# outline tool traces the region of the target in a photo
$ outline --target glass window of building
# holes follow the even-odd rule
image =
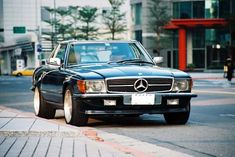
[[[180,18],[185,19],[193,17],[192,16],[192,8],[191,4],[193,3],[189,2],[181,2],[180,5]]]
[[[215,31],[217,30],[213,29],[206,29],[205,32],[206,35],[205,36],[207,46],[209,44],[213,44],[216,40],[216,32]]]
[[[141,25],[141,21],[142,9],[142,3],[135,3],[137,4],[133,4],[131,7],[132,13],[132,20],[135,25]]]
[[[173,44],[173,48],[178,48],[178,31],[174,30],[172,34]]]
[[[223,48],[217,44],[213,44],[215,45],[208,45],[207,48],[207,69],[222,69],[227,55],[227,49],[225,48]]]
[[[189,1],[187,2],[173,2],[173,18],[204,18],[205,14],[205,2],[203,1]]]
[[[235,1],[233,0],[231,0],[231,10],[232,8],[231,12],[234,16],[235,14]]]
[[[50,12],[43,7],[41,9],[41,20],[44,21],[49,21],[50,19]]]
[[[205,50],[204,49],[202,50],[193,50],[193,63],[196,67],[197,68],[205,68]]]
[[[176,19],[180,17],[179,14],[180,16],[179,3],[180,2],[173,2],[173,18]]]
[[[230,0],[220,0],[219,3],[219,17],[222,18],[227,18],[230,14]]]
[[[208,18],[218,18],[219,8],[219,1],[217,0],[205,0],[205,17]]]
[[[224,28],[222,29],[206,29],[206,45],[207,63],[207,69],[222,69],[225,60],[228,52],[228,46],[231,38],[230,37],[229,29]]]
[[[205,2],[203,1],[193,1],[193,18],[204,18],[205,12]]]
[[[205,48],[205,29],[199,28],[197,29],[193,29],[192,32],[192,44],[193,48]]]
[[[178,50],[173,50],[173,68],[179,69],[177,68],[179,67],[178,64],[179,66],[178,61]]]

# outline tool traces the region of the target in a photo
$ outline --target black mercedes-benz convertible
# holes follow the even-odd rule
[[[60,43],[53,51],[48,59],[46,64],[41,66],[35,70],[32,83],[32,89],[34,92],[34,109],[36,115],[45,118],[54,118],[56,109],[63,109],[66,123],[79,126],[86,125],[90,116],[111,116],[115,115],[134,116],[139,116],[143,114],[163,114],[165,119],[168,124],[184,124],[188,121],[190,113],[190,101],[192,97],[196,97],[196,94],[191,93],[192,85],[192,79],[187,73],[177,70],[162,68],[156,65],[160,61],[156,58],[152,58],[140,43],[136,41],[66,41]]]

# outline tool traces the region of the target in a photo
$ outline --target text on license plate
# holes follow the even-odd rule
[[[155,101],[155,94],[148,94],[144,93],[142,94],[132,94],[131,99],[131,104],[134,105],[154,105]]]

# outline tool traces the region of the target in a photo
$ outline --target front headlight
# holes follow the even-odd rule
[[[191,80],[189,79],[177,79],[179,80],[176,79],[174,80],[173,91],[179,92],[180,91],[190,91],[191,89]]]
[[[78,82],[77,80],[78,87],[81,93],[105,93],[106,91],[105,83],[104,80],[79,80]]]

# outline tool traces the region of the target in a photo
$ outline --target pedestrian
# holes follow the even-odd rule
[[[227,79],[229,82],[230,84],[233,77],[233,75],[234,65],[232,60],[231,57],[228,57],[225,62],[224,69],[225,75]]]

